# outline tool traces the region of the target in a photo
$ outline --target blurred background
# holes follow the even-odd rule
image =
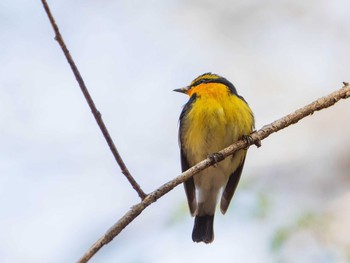
[[[188,97],[171,91],[189,84],[192,79],[205,72],[213,72],[224,76],[234,83],[240,95],[244,96],[255,113],[257,129],[341,87],[343,81],[350,81],[350,38],[349,1],[341,0],[280,1],[264,0],[211,1],[207,0],[131,1],[60,0],[49,4],[71,53],[120,152],[131,172],[147,193],[180,174],[180,162],[177,135],[179,114]],[[53,31],[40,1],[2,0],[0,8],[0,262],[74,262],[132,206],[140,200],[121,173],[93,118],[59,46],[54,40]],[[215,241],[212,245],[194,244],[191,239],[193,220],[189,214],[182,185],[178,187],[147,209],[114,240],[98,252],[91,262],[289,262],[350,262],[350,101],[341,101],[333,107],[313,115],[263,141],[261,148],[251,147],[240,184],[227,214],[223,217],[218,211],[215,221]]]

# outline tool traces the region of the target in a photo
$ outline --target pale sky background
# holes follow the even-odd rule
[[[210,71],[224,76],[232,82],[249,103],[255,113],[257,129],[341,87],[343,81],[350,81],[350,2],[345,0],[275,1],[242,0],[232,1],[195,0],[141,1],[71,1],[48,1],[70,51],[120,152],[132,174],[147,193],[180,174],[180,161],[177,140],[178,117],[188,98],[171,90],[187,85],[200,74]],[[0,262],[74,262],[139,199],[120,171],[100,132],[58,44],[40,1],[2,0],[0,7]],[[332,108],[315,114],[263,141],[260,150],[253,146],[249,152],[241,182],[227,214],[223,216],[217,211],[215,222],[215,241],[212,245],[194,244],[191,239],[193,220],[189,214],[182,185],[147,209],[114,240],[98,252],[91,262],[122,262],[133,263],[160,262],[350,262],[350,101],[341,101]]]

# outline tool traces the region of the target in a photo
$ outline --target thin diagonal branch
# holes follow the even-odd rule
[[[253,144],[259,145],[260,140],[264,139],[273,133],[285,128],[312,114],[317,111],[327,108],[333,105],[341,99],[345,99],[350,97],[350,87],[348,83],[344,83],[344,87],[330,94],[315,101],[308,105],[297,110],[296,111],[265,126],[258,131],[251,134],[251,140],[241,140],[235,143],[219,152],[222,156],[222,160],[239,150],[247,147]],[[78,262],[81,263],[85,263],[106,244],[112,240],[146,208],[158,199],[173,189],[173,188],[187,180],[194,175],[214,164],[212,159],[209,158],[202,161],[186,171],[179,176],[163,185],[148,195],[146,197],[143,201],[135,205],[108,230],[100,239],[95,242]]]
[[[42,0],[43,5],[55,33],[55,39],[59,44],[69,64],[84,96],[100,129],[110,149],[122,172],[136,191],[141,199],[145,199],[146,195],[134,178],[132,176],[127,168],[118,151],[102,119],[101,114],[97,109],[91,96],[90,95],[82,77],[72,58],[68,49],[61,35],[58,27],[52,14],[46,1],[47,0]]]

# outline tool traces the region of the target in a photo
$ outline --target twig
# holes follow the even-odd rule
[[[307,116],[311,115],[315,112],[329,107],[333,105],[341,99],[345,99],[350,97],[350,88],[349,84],[344,82],[344,86],[343,88],[317,100],[306,106],[297,110],[296,111],[265,126],[258,131],[251,134],[250,140],[241,140],[235,143],[219,152],[222,157],[221,161],[235,152],[239,150],[247,147],[253,144],[259,145],[259,142],[273,133],[285,128],[297,122]],[[78,262],[83,263],[87,262],[100,248],[111,241],[115,237],[129,224],[148,206],[180,184],[199,172],[214,164],[212,159],[209,158],[202,161],[186,171],[179,176],[163,185],[148,195],[146,197],[143,201],[135,205],[108,230],[100,239],[95,242]]]
[[[120,167],[122,172],[136,191],[141,199],[145,199],[146,195],[139,185],[129,172],[116,147],[102,119],[101,114],[97,109],[92,99],[76,65],[70,54],[68,49],[61,35],[58,27],[52,14],[46,1],[47,0],[42,0],[43,5],[55,33],[55,39],[59,44],[68,62],[79,85],[97,123],[115,159]]]

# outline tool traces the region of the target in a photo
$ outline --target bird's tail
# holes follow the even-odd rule
[[[211,243],[214,239],[213,223],[214,219],[214,215],[205,215],[203,216],[196,216],[195,219],[194,226],[192,234],[192,238],[194,242],[198,242]]]

